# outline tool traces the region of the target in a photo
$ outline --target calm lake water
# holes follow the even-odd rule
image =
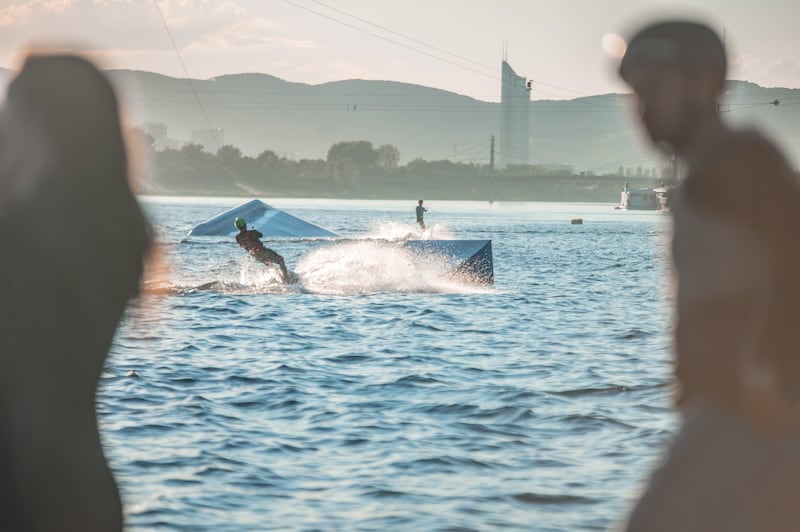
[[[435,264],[411,262],[394,243],[414,231],[414,202],[301,200],[269,200],[272,205],[345,236],[345,240],[272,242],[301,280],[296,286],[277,285],[271,272],[250,260],[231,239],[186,237],[189,228],[242,200],[179,198],[143,200],[156,229],[169,270],[149,284],[156,293],[132,308],[116,339],[100,386],[99,405],[103,438],[123,496],[129,530],[606,530],[623,518],[678,422],[670,407],[671,387],[668,255],[669,219],[665,214],[615,211],[612,205],[591,204],[427,202],[431,238],[492,239],[496,282],[491,286],[470,286],[442,280]],[[570,219],[580,217],[584,225],[570,225]],[[140,378],[125,376],[134,368]]]

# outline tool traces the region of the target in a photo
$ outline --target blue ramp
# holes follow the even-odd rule
[[[309,238],[332,237],[339,236],[334,233],[275,208],[257,199],[250,201],[228,210],[192,228],[188,235],[195,236],[234,236],[238,231],[234,225],[235,218],[240,217],[245,219],[249,228],[254,228],[261,232],[265,238]]]
[[[448,269],[448,276],[462,281],[485,284],[493,284],[493,260],[491,240],[409,240],[404,243],[403,247],[423,256],[434,256],[439,260],[445,261]]]

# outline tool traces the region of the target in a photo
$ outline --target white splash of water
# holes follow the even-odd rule
[[[431,224],[422,232],[416,224],[379,220],[367,233],[346,239],[337,239],[307,251],[297,259],[291,259],[295,264],[295,271],[290,273],[291,282],[285,283],[277,266],[272,267],[259,263],[246,254],[229,255],[206,253],[206,259],[187,266],[174,264],[171,271],[184,273],[179,280],[148,286],[155,293],[176,293],[213,292],[228,294],[258,294],[265,293],[286,294],[309,293],[340,295],[351,295],[384,292],[428,293],[484,293],[491,288],[471,283],[462,278],[454,279],[449,275],[454,266],[453,260],[401,247],[406,240],[434,240],[455,238],[447,228],[438,224]]]
[[[434,256],[419,255],[394,243],[385,241],[361,241],[341,244],[312,250],[297,263],[296,271],[305,289],[310,292],[339,295],[385,292],[426,292],[467,293],[486,291],[484,288],[456,282],[447,278],[448,264]]]
[[[239,284],[248,288],[256,292],[283,292],[288,285],[285,282],[278,266],[276,265],[267,266],[249,259],[242,262],[239,273]]]
[[[452,239],[456,237],[443,225],[439,224],[428,225],[425,230],[421,230],[417,224],[411,224],[392,221],[379,221],[374,224],[370,230],[365,234],[355,238],[363,240],[376,240],[399,241],[415,239],[433,240],[436,239]]]

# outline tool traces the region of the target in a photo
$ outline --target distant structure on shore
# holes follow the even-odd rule
[[[498,167],[503,168],[510,164],[529,164],[529,121],[530,87],[525,77],[518,76],[504,57],[502,64],[502,79],[500,117],[500,128],[498,154]]]
[[[205,151],[212,153],[216,153],[217,150],[224,145],[224,130],[221,128],[204,128],[192,130],[191,136],[192,143],[202,145]]]
[[[156,150],[163,150],[167,148],[179,150],[186,142],[169,137],[168,132],[168,128],[166,124],[159,122],[147,121],[139,126],[144,133],[150,136],[152,147]]]

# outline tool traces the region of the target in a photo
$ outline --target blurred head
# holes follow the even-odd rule
[[[14,130],[8,134],[12,139],[17,136],[19,147],[30,149],[35,145],[37,155],[60,167],[76,168],[94,175],[107,174],[100,179],[106,183],[114,179],[110,176],[127,173],[127,159],[119,115],[117,98],[108,80],[91,62],[77,55],[59,54],[55,55],[31,55],[25,61],[22,69],[9,86],[5,111],[5,122]],[[84,183],[88,177],[80,177]],[[61,172],[70,177],[70,172]]]
[[[5,201],[0,196],[0,215],[12,212],[31,220],[28,227],[32,233],[51,234],[56,226],[62,236],[48,244],[53,253],[80,264],[79,270],[94,283],[103,279],[118,292],[121,301],[135,292],[141,274],[143,257],[149,247],[150,231],[129,182],[128,161],[116,95],[108,79],[95,65],[80,56],[69,54],[33,54],[26,59],[20,72],[10,84],[0,126],[4,140],[0,157],[0,191],[6,190]],[[60,246],[71,252],[63,254]]]
[[[418,202],[419,205],[422,205],[423,204],[423,200],[420,199]]]
[[[244,218],[238,217],[234,220],[234,224],[237,229],[242,230],[246,228],[246,221]]]
[[[723,44],[717,35],[706,25],[686,21],[668,21],[654,24],[643,29],[631,39],[619,68],[619,74],[632,88],[637,97],[640,119],[654,143],[668,144],[678,151],[686,147],[696,129],[703,121],[717,117],[717,102],[725,80],[727,60]]]

